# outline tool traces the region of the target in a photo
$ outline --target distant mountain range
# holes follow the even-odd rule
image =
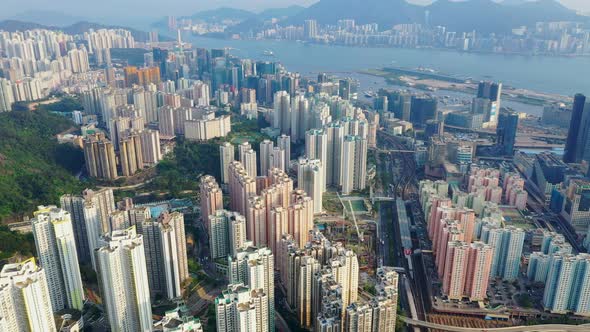
[[[106,25],[84,21],[77,22],[66,26],[57,26],[45,25],[37,23],[15,20],[4,20],[0,22],[0,30],[9,31],[9,32],[20,31],[35,29],[45,29],[59,31],[69,34],[80,34],[92,29],[96,30],[101,29],[125,29],[130,31],[136,41],[144,42],[148,40],[148,34],[147,32],[127,27],[110,25]],[[163,41],[173,39],[160,35],[160,40]]]
[[[224,7],[217,9],[200,12],[187,18],[202,20],[210,22],[225,20],[241,21],[239,25],[230,29],[232,33],[249,30],[261,26],[264,21],[273,18],[281,19],[283,24],[292,24],[301,25],[306,19],[314,19],[323,24],[333,24],[342,19],[354,19],[358,24],[378,23],[382,30],[396,24],[409,23],[426,23],[426,19],[432,25],[439,25],[447,27],[450,31],[465,32],[476,30],[480,33],[509,33],[513,28],[525,25],[530,26],[539,21],[573,21],[588,22],[590,18],[579,15],[574,11],[565,7],[555,0],[524,1],[520,0],[507,0],[501,3],[490,0],[471,0],[461,1],[439,0],[427,6],[422,6],[408,3],[404,0],[322,0],[306,8],[298,6],[267,10],[258,14],[243,10]],[[165,26],[165,22],[161,21],[156,25],[160,27]]]
[[[428,6],[412,5],[403,0],[321,0],[305,10],[296,15],[289,18],[288,22],[300,24],[306,19],[315,19],[321,23],[336,23],[337,19],[349,18],[354,19],[359,23],[377,23],[383,28],[402,23],[425,23],[427,17],[431,25],[438,25],[445,26],[452,31],[463,32],[475,30],[481,33],[507,33],[513,28],[524,25],[528,26],[540,21],[588,21],[587,17],[577,15],[575,11],[568,9],[555,0],[541,0],[533,2],[523,2],[511,1],[506,4],[499,3],[489,0],[473,0],[456,2],[447,0],[439,0]]]
[[[74,23],[85,21],[91,21],[87,18],[78,16],[72,16],[61,12],[40,10],[28,10],[15,15],[5,19],[10,20],[28,22],[34,22],[41,25],[48,26],[52,26],[61,27],[76,24]]]

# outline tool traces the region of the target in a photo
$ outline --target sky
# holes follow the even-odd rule
[[[189,15],[199,11],[224,6],[246,9],[253,11],[258,11],[268,8],[282,7],[293,4],[308,6],[318,0],[195,0],[23,0],[0,0],[2,9],[0,15],[0,19],[9,18],[25,11],[32,10],[61,12],[62,14],[86,18],[99,18],[104,19],[113,18],[127,18],[131,19],[160,17],[168,15]],[[563,4],[580,11],[590,12],[590,0],[560,0]],[[408,0],[411,2],[425,4],[432,2],[432,0]]]

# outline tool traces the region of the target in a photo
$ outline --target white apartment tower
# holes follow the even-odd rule
[[[137,234],[134,225],[128,229],[114,232],[104,238],[106,244],[95,251],[97,265],[101,291],[110,327],[113,331],[135,331],[148,332],[152,330],[152,318],[150,294],[143,239],[142,235]]]
[[[220,157],[221,175],[221,179],[222,183],[227,184],[229,181],[229,175],[228,171],[229,165],[234,159],[234,147],[230,142],[226,142],[220,146]]]
[[[317,159],[310,160],[301,158],[298,163],[298,188],[304,190],[313,200],[314,214],[322,213],[322,207],[323,191],[322,184],[325,184],[322,162]]]
[[[35,264],[35,260],[32,258],[20,263],[8,264],[3,267],[0,273],[0,317],[2,317],[0,324],[4,331],[19,332],[40,331],[57,332],[53,315],[53,308],[51,302],[45,270]]]
[[[84,296],[74,235],[70,213],[54,206],[40,206],[34,214],[35,217],[31,220],[38,256],[46,274],[53,309],[57,311],[66,308],[82,310]]]

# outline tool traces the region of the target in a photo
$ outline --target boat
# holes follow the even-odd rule
[[[274,57],[274,52],[270,50],[265,50],[264,52],[263,50],[263,55],[266,56],[270,57]]]

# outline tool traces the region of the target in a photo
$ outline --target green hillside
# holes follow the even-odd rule
[[[74,175],[81,167],[83,163],[83,154],[80,149],[68,144],[58,144],[55,135],[70,128],[74,125],[69,119],[43,111],[30,112],[26,111],[0,113],[0,219],[4,222],[16,219],[23,215],[29,214],[38,204],[58,204],[60,194],[79,192],[83,188]]]

